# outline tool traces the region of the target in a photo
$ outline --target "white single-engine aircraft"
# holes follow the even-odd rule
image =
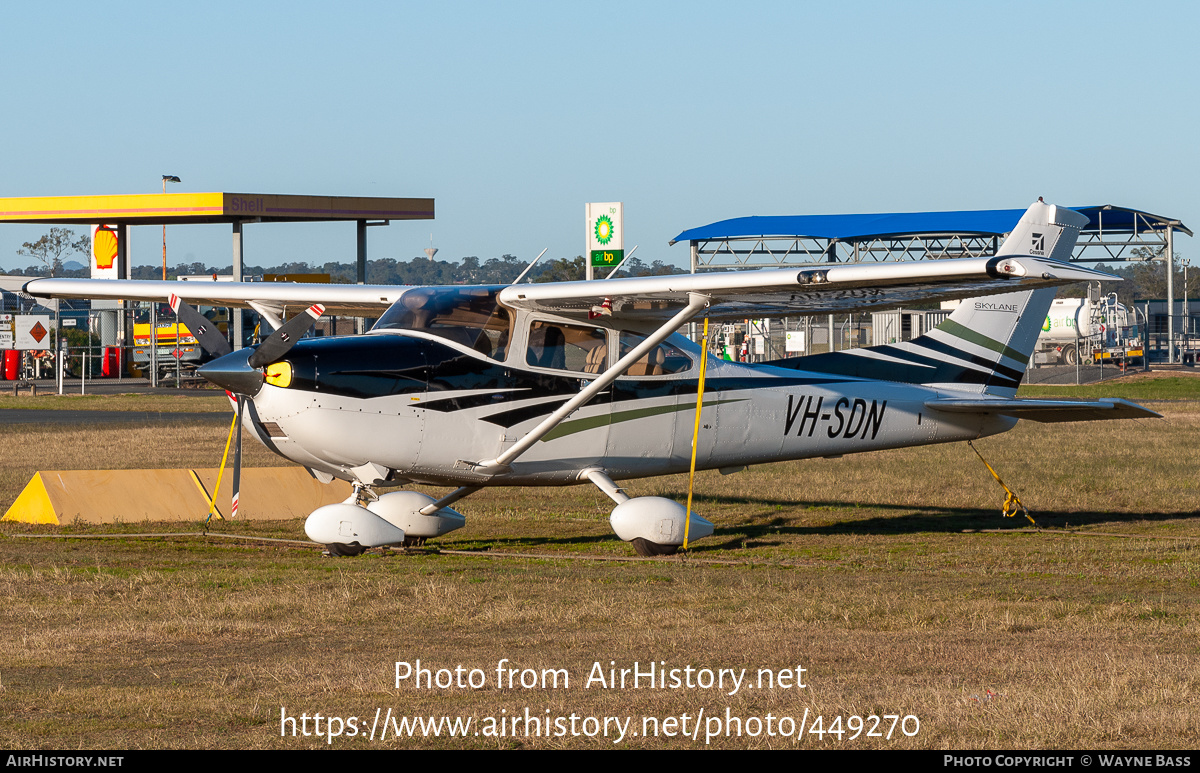
[[[27,282],[26,292],[38,297],[161,300],[169,297],[205,347],[224,355],[199,369],[202,376],[233,393],[261,443],[327,483],[338,477],[355,485],[352,499],[317,509],[306,519],[306,534],[340,556],[373,547],[418,542],[463,526],[466,519],[448,506],[485,486],[594,484],[616,502],[610,525],[643,556],[670,553],[685,541],[711,535],[713,525],[665,497],[628,497],[614,481],[688,471],[702,350],[675,332],[690,321],[860,312],[945,299],[968,298],[938,327],[911,341],[751,365],[716,360],[708,368],[696,453],[696,469],[724,468],[979,438],[1011,429],[1020,417],[1047,422],[1158,416],[1125,400],[1070,401],[1014,399],[1057,285],[1112,276],[1067,263],[1085,217],[1039,201],[1027,211],[995,257],[749,271],[523,285],[434,287],[48,279]],[[181,297],[197,304],[255,308],[278,329],[261,346],[234,351]],[[300,338],[323,311],[382,317],[365,336]],[[412,484],[458,487],[439,500],[414,491],[374,492]]]

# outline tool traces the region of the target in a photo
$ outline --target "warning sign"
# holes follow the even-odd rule
[[[49,331],[52,326],[52,318],[48,315],[12,315],[13,345],[9,348],[18,349],[45,349],[51,346]]]

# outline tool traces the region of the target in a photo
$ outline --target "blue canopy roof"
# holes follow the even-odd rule
[[[992,210],[907,213],[776,216],[753,216],[729,219],[684,231],[669,242],[768,237],[799,237],[833,239],[846,241],[927,234],[943,234],[1000,235],[1011,232],[1026,209]],[[1108,205],[1071,207],[1087,217],[1090,222],[1082,231],[1098,231],[1102,222],[1104,231],[1131,232],[1136,222],[1138,230],[1167,228],[1168,223],[1191,236],[1192,232],[1177,221],[1136,210]]]

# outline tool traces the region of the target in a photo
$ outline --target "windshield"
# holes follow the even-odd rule
[[[416,288],[407,291],[380,318],[373,329],[419,330],[472,348],[495,360],[504,360],[511,335],[512,320],[508,310],[499,305],[497,299],[501,286],[489,287],[449,288]]]

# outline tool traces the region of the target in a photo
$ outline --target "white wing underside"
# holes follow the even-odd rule
[[[378,317],[410,287],[388,285],[353,285],[270,282],[237,282],[109,280],[44,278],[26,282],[25,292],[35,297],[71,299],[95,299],[163,301],[173,294],[194,305],[239,308],[261,308],[282,316],[290,316],[314,304],[324,305],[328,314]]]
[[[1033,256],[1010,256],[999,258],[977,258],[727,272],[508,286],[498,296],[504,306],[578,317],[602,309],[618,319],[665,320],[687,305],[690,294],[698,293],[711,298],[707,315],[714,319],[816,315],[870,311],[957,298],[983,296],[1098,279],[1115,280],[1111,275],[1067,263]],[[405,286],[235,282],[135,281],[47,278],[29,281],[24,290],[34,297],[165,301],[172,293],[196,305],[248,308],[259,306],[290,315],[318,302],[326,307],[327,314],[377,317],[410,288]]]

